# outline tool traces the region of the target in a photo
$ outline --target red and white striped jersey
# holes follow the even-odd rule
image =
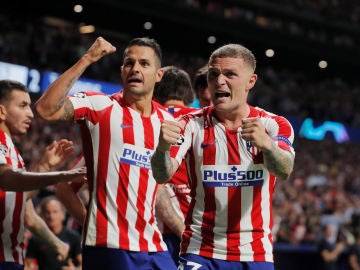
[[[83,245],[124,249],[134,251],[150,252],[166,250],[166,246],[162,239],[155,217],[155,198],[158,186],[152,175],[150,159],[158,143],[161,122],[165,119],[174,119],[171,115],[156,102],[152,103],[153,111],[150,117],[144,117],[132,108],[125,104],[120,93],[109,96],[99,93],[76,93],[70,100],[74,107],[74,119],[82,122],[83,152],[86,159],[90,197],[83,235]]]
[[[15,262],[19,264],[24,264],[24,215],[26,200],[26,192],[15,192],[5,191],[0,189],[0,262]],[[14,145],[12,139],[2,130],[0,130],[0,165],[8,164],[12,166],[13,170],[20,171],[25,170],[25,164],[18,151]]]
[[[234,261],[262,261],[273,262],[272,232],[272,196],[275,185],[275,176],[269,172],[265,166],[262,152],[249,142],[243,140],[240,134],[241,128],[234,130],[227,129],[213,116],[214,108],[212,105],[194,113],[188,114],[181,118],[187,122],[184,132],[184,143],[179,147],[176,158],[179,163],[188,151],[188,170],[190,175],[191,197],[192,198],[185,223],[186,227],[182,237],[181,253],[192,253],[211,258]],[[280,148],[295,154],[292,145],[294,134],[292,126],[285,118],[272,114],[261,109],[249,106],[251,111],[248,117],[260,117],[269,136],[275,140]]]
[[[174,209],[184,222],[189,208],[190,198],[190,189],[188,179],[188,175],[186,165],[186,161],[184,158],[178,169],[169,181],[164,184],[168,191],[170,195],[170,199],[172,203]],[[200,109],[183,106],[177,105],[170,105],[165,108],[176,118],[177,118],[188,113],[193,112]],[[161,225],[163,234],[173,233],[171,229],[164,224]],[[161,223],[161,221],[158,222]]]

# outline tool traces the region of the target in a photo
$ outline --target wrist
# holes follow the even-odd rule
[[[161,152],[164,153],[170,150],[171,144],[164,142],[159,142],[158,146],[157,146],[156,150]]]
[[[49,164],[45,163],[39,163],[38,168],[39,172],[44,172],[49,171],[51,170],[51,166]]]

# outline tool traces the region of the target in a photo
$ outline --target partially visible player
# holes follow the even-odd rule
[[[188,175],[184,158],[179,168],[170,180],[161,187],[158,191],[156,209],[156,214],[160,221],[164,220],[169,225],[163,224],[163,238],[176,264],[178,264],[179,259],[180,243],[181,235],[185,227],[184,224],[181,229],[176,226],[178,217],[175,216],[164,218],[164,215],[168,216],[165,197],[170,196],[172,204],[183,224],[189,207],[190,197],[190,190],[188,180]],[[194,94],[191,83],[190,77],[186,71],[174,66],[163,67],[164,71],[162,79],[159,83],[156,84],[153,98],[167,109],[176,118],[198,109],[187,107],[194,99]],[[170,225],[168,220],[175,220],[175,226]]]
[[[55,193],[57,197],[63,204],[67,210],[70,214],[75,220],[78,225],[82,227],[84,223],[87,211],[86,209],[88,205],[89,199],[89,191],[87,183],[58,183],[55,189]],[[77,168],[81,167],[86,166],[84,155],[80,155],[71,167],[72,168]]]
[[[201,108],[213,105],[213,101],[211,95],[211,93],[208,86],[207,77],[208,71],[208,67],[209,66],[205,65],[204,66],[198,69],[194,77],[193,83],[193,87],[195,91],[196,97],[199,102],[199,104]]]
[[[8,80],[1,80],[0,83],[0,225],[0,270],[14,270],[23,269],[24,265],[24,228],[25,222],[36,233],[56,244],[51,238],[54,234],[49,234],[48,228],[41,223],[32,209],[33,208],[32,201],[25,191],[33,190],[60,182],[77,180],[84,181],[86,170],[82,168],[69,171],[51,172],[26,172],[25,164],[18,150],[13,143],[13,136],[21,136],[25,134],[30,126],[34,116],[30,106],[31,104],[30,96],[26,86],[16,81]],[[47,148],[52,153],[47,159],[41,161],[46,163],[43,163],[38,166],[38,171],[43,171],[47,169],[51,169],[51,163],[55,167],[60,164],[52,163],[51,155],[55,154],[55,161],[62,162],[65,158],[61,149],[61,145],[57,142],[54,142],[52,148]],[[60,157],[56,157],[59,153]]]

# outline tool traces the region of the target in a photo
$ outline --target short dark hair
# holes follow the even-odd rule
[[[191,80],[189,74],[184,70],[175,66],[168,66],[164,68],[164,73],[160,82],[156,83],[154,90],[153,96],[156,101],[163,105],[166,101],[171,99],[183,101],[186,106],[192,103],[194,99],[194,92],[192,88]]]
[[[23,84],[17,81],[13,80],[0,80],[0,103],[3,104],[7,102],[11,99],[11,94],[13,90],[19,90],[25,92],[29,92],[28,88]]]
[[[199,88],[206,88],[208,85],[207,81],[208,65],[206,65],[198,69],[194,77],[193,83],[196,94],[197,93]]]
[[[238,44],[227,44],[213,51],[209,59],[209,65],[216,58],[223,58],[227,57],[236,58],[240,58],[244,60],[245,65],[252,69],[253,73],[255,71],[256,65],[256,60],[254,54],[247,48],[242,45]]]
[[[133,46],[142,46],[149,47],[153,49],[158,59],[160,67],[161,67],[162,59],[162,51],[160,46],[155,39],[150,38],[146,37],[142,37],[138,38],[135,38],[129,41],[129,42],[124,51],[123,58],[124,60],[125,58],[129,48]]]

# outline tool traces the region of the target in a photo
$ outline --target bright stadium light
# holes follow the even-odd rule
[[[148,30],[152,29],[152,23],[150,22],[145,22],[144,25],[144,29]]]
[[[265,51],[265,55],[268,57],[273,57],[275,55],[275,51],[272,49],[268,49]]]
[[[208,39],[208,43],[210,44],[214,44],[216,41],[216,37],[214,36],[209,36]]]
[[[79,13],[81,13],[83,10],[83,6],[79,4],[75,5],[73,9],[74,9],[74,12]]]
[[[95,31],[95,26],[93,25],[83,25],[79,27],[79,31],[81,34],[85,34],[92,33]]]
[[[318,66],[322,69],[323,69],[327,68],[328,64],[328,62],[324,60],[321,60],[318,64]]]

